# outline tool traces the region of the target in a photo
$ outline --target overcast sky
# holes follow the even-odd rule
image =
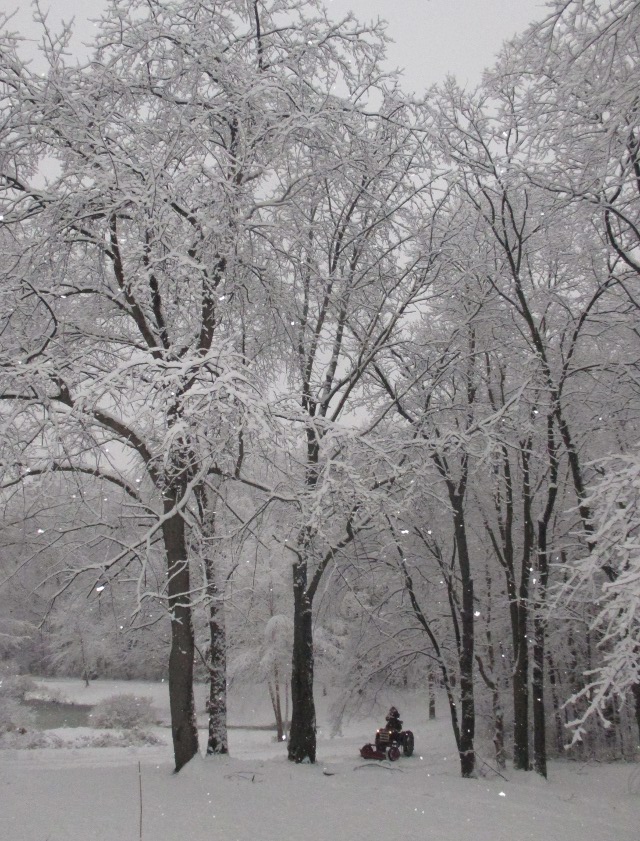
[[[406,89],[420,93],[431,84],[442,81],[448,73],[455,75],[461,83],[475,84],[480,81],[482,70],[489,65],[505,39],[526,28],[528,24],[545,16],[545,0],[330,0],[326,5],[338,15],[350,9],[364,22],[379,17],[388,20],[388,31],[395,43],[389,48],[389,59],[394,66],[405,68]]]
[[[389,49],[389,59],[392,66],[405,68],[405,89],[419,94],[433,83],[442,81],[447,73],[455,75],[461,83],[473,85],[479,81],[483,68],[490,65],[503,40],[522,30],[531,22],[544,16],[545,0],[324,0],[335,18],[342,17],[350,8],[359,19],[366,22],[379,17],[388,20],[390,36],[396,41]],[[80,42],[90,39],[92,26],[87,19],[98,12],[103,5],[101,0],[42,0],[42,7],[50,9],[50,22],[55,28],[61,19],[75,18]],[[4,11],[18,10],[12,27],[26,35],[33,35],[29,0],[0,0],[0,9]]]

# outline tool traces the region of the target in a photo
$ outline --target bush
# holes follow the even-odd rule
[[[0,695],[0,734],[13,732],[23,728],[29,728],[33,723],[35,718],[31,710],[26,707],[22,706],[16,698],[8,695]]]
[[[38,687],[34,680],[30,677],[26,675],[13,675],[11,676],[2,676],[0,679],[0,698],[11,698],[18,701],[24,700],[26,694],[35,691]]]
[[[110,697],[98,703],[91,714],[91,723],[93,727],[111,729],[126,729],[141,728],[154,723],[157,717],[157,713],[150,699],[145,697],[138,697],[131,694],[122,694]]]
[[[149,731],[139,728],[134,728],[129,730],[113,733],[104,733],[93,736],[86,736],[74,743],[74,747],[133,747],[166,745],[166,741]]]
[[[40,731],[31,731],[24,733],[17,731],[0,734],[0,749],[25,749],[56,748],[71,747],[74,745],[65,742],[56,735]]]
[[[21,749],[56,748],[54,749],[117,747],[123,748],[149,746],[166,746],[166,741],[152,732],[138,729],[117,732],[99,733],[93,735],[86,735],[69,740],[62,739],[56,734],[36,731],[23,734],[17,731],[6,733],[0,733],[0,750],[7,749]]]

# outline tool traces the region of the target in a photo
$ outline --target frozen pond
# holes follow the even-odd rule
[[[86,727],[89,723],[89,715],[93,705],[65,703],[48,700],[33,699],[24,701],[24,705],[35,713],[35,727],[40,730],[45,730],[63,727]]]

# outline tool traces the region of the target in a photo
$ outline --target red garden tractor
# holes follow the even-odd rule
[[[401,728],[402,723],[394,707],[387,716],[387,722],[385,726],[377,730],[374,743],[366,743],[359,752],[364,759],[371,759],[396,761],[402,755],[409,757],[414,753],[414,736],[411,730],[405,730]],[[391,715],[394,710],[396,715]]]

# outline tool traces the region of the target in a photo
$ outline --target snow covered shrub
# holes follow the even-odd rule
[[[16,698],[6,695],[0,695],[0,734],[8,733],[33,726],[34,716],[32,711],[20,704]]]
[[[12,659],[20,655],[23,650],[28,647],[34,636],[36,631],[35,626],[27,622],[4,617],[0,617],[0,660],[5,660]]]
[[[33,689],[27,690],[28,700],[51,702],[53,703],[70,705],[74,703],[59,689],[50,687],[43,685],[36,684]]]
[[[166,745],[166,743],[162,738],[143,728],[138,727],[115,733],[103,733],[92,736],[84,736],[74,744],[77,747],[132,747]]]
[[[24,699],[26,694],[35,691],[38,687],[34,680],[30,677],[26,675],[0,676],[0,697],[5,698],[11,698],[19,701]]]
[[[149,698],[135,696],[131,694],[119,694],[103,700],[96,705],[92,714],[92,726],[97,728],[118,729],[129,729],[140,728],[154,723],[157,717],[157,712]]]
[[[55,748],[72,747],[72,744],[66,742],[56,735],[42,731],[29,731],[25,733],[16,730],[8,733],[0,734],[0,749],[22,749]]]
[[[0,679],[0,734],[7,733],[32,726],[34,721],[34,716],[31,710],[21,704],[26,693],[37,685],[28,676],[9,676],[3,675]]]

